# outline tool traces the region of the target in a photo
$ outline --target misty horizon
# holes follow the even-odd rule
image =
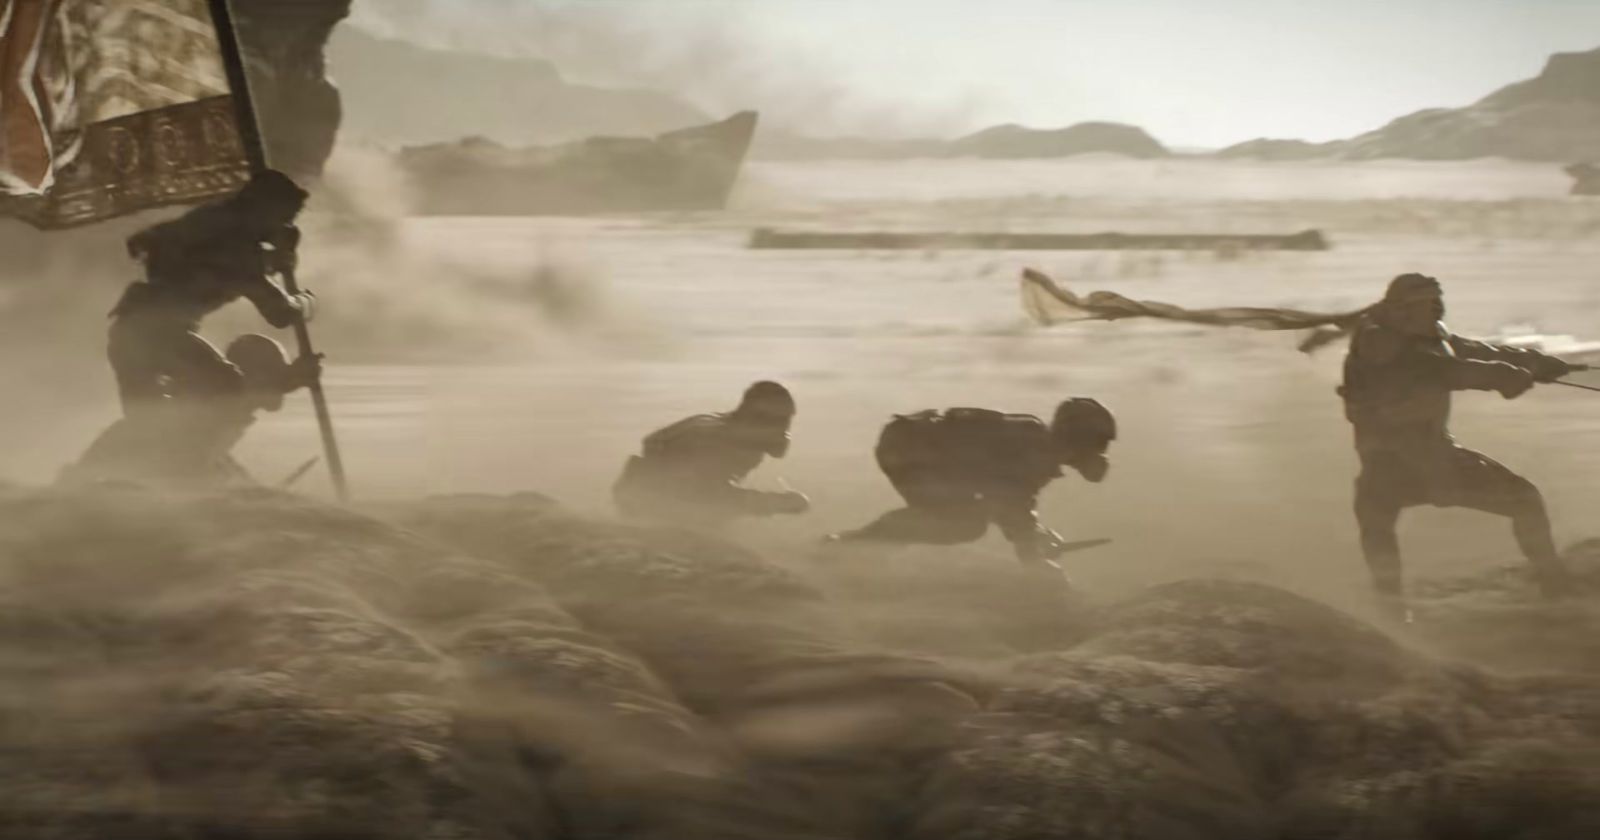
[[[1357,11],[1322,3],[1233,0],[1200,8],[1168,0],[1118,5],[1011,0],[979,10],[942,0],[913,13],[903,0],[850,4],[788,0],[639,2],[506,4],[489,0],[393,0],[381,7],[357,4],[350,23],[371,33],[435,47],[548,60],[572,83],[653,89],[682,99],[716,117],[742,109],[760,110],[769,126],[808,135],[882,138],[954,137],[1004,123],[1046,129],[1099,121],[1134,124],[1174,149],[1213,149],[1263,137],[1321,142],[1352,137],[1420,109],[1465,106],[1506,84],[1537,75],[1551,54],[1600,48],[1600,4],[1547,0],[1540,2],[1407,0]],[[1095,32],[1077,42],[1060,33]]]

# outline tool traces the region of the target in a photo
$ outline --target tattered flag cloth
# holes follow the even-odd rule
[[[1338,313],[1319,313],[1283,308],[1237,307],[1189,309],[1166,303],[1135,300],[1109,291],[1096,291],[1080,296],[1061,286],[1042,272],[1025,268],[1021,282],[1022,306],[1034,323],[1049,325],[1071,321],[1152,318],[1198,324],[1280,331],[1318,330],[1301,344],[1300,349],[1308,352],[1348,333],[1370,308]]]
[[[160,205],[193,202],[238,190],[249,174],[215,28],[205,0],[0,0],[0,215],[19,216],[43,228],[81,224]]]

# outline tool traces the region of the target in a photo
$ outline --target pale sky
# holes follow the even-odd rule
[[[1262,136],[1324,140],[1356,134],[1423,107],[1464,105],[1509,82],[1536,75],[1550,53],[1600,48],[1600,0],[915,0],[365,0],[357,5],[356,21],[369,27],[496,51],[523,50],[549,55],[573,79],[669,88],[713,110],[755,106],[775,121],[840,132],[953,134],[1004,121],[1049,128],[1086,120],[1109,120],[1139,124],[1169,146],[1218,146]]]

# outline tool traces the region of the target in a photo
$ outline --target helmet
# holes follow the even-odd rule
[[[248,387],[259,390],[279,391],[286,380],[290,366],[290,362],[284,349],[278,342],[268,336],[257,334],[245,334],[236,338],[228,345],[225,355],[242,373]]]
[[[1384,297],[1384,302],[1395,303],[1403,303],[1411,301],[1442,298],[1443,294],[1439,281],[1435,278],[1418,273],[1406,273],[1395,277],[1387,287]]]
[[[1060,403],[1055,411],[1050,427],[1052,435],[1057,441],[1064,444],[1087,443],[1103,445],[1115,440],[1117,436],[1116,422],[1113,414],[1095,399],[1074,396]]]
[[[768,410],[765,413],[783,413],[791,417],[796,412],[796,403],[788,389],[774,381],[758,381],[747,388],[742,396],[739,408],[743,410],[751,410],[757,404]]]
[[[253,202],[303,204],[309,196],[308,192],[295,183],[290,177],[279,171],[267,169],[255,173],[239,193],[240,198]]]
[[[1395,277],[1389,285],[1377,313],[1381,322],[1405,334],[1433,339],[1446,337],[1448,332],[1441,320],[1445,312],[1442,288],[1435,278],[1416,273],[1408,273]]]

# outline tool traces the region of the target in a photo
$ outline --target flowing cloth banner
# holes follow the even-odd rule
[[[79,225],[162,205],[193,203],[236,191],[250,176],[216,30],[206,0],[0,0],[0,215],[19,217],[43,229]]]
[[[1166,303],[1135,300],[1109,291],[1096,291],[1080,296],[1061,286],[1042,272],[1025,268],[1021,282],[1022,308],[1035,323],[1046,326],[1063,322],[1093,320],[1115,320],[1141,317],[1217,326],[1242,327],[1259,330],[1290,331],[1317,330],[1300,345],[1300,349],[1308,352],[1346,335],[1370,308],[1338,313],[1319,313],[1283,308],[1237,307],[1189,309]]]

